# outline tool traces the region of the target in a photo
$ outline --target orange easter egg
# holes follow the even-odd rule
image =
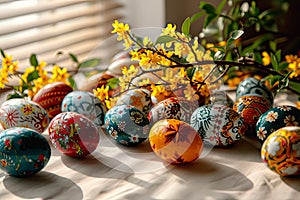
[[[190,125],[185,122],[175,119],[164,119],[155,123],[151,129],[149,135],[149,141],[152,149],[159,157],[168,162],[174,164],[180,164],[189,163],[199,158],[203,148],[203,144],[202,140],[200,136],[195,129],[193,129]]]

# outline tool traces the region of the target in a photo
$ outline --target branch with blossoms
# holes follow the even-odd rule
[[[138,67],[131,65],[122,69],[123,76],[119,77],[118,82],[120,86],[120,91],[111,98],[102,94],[102,99],[115,101],[118,96],[127,91],[139,87],[144,87],[150,89],[154,95],[161,95],[163,92],[166,97],[174,94],[177,96],[182,96],[189,100],[195,100],[202,101],[210,95],[210,91],[214,89],[219,89],[224,80],[231,70],[248,70],[260,74],[268,74],[264,77],[264,81],[268,80],[270,89],[275,93],[284,89],[289,89],[300,96],[300,88],[294,87],[294,84],[299,84],[300,80],[297,69],[289,72],[291,61],[285,61],[281,63],[274,61],[273,54],[268,58],[269,54],[265,52],[262,55],[262,63],[250,57],[239,57],[238,61],[217,59],[224,56],[217,46],[210,46],[208,50],[201,45],[198,37],[193,37],[187,33],[176,31],[176,25],[167,24],[167,27],[162,29],[162,32],[156,40],[152,41],[147,37],[142,38],[132,33],[128,24],[121,23],[116,20],[113,24],[113,29],[112,33],[116,33],[118,36],[117,40],[122,41],[126,50],[128,50],[132,60],[140,62]],[[231,34],[229,39],[222,44],[228,48],[236,44],[243,34],[243,30],[234,30]],[[286,66],[285,71],[279,70],[269,67],[268,59],[272,61],[274,65]],[[137,83],[135,81],[139,77],[147,75],[151,77],[155,77],[156,81],[154,82],[147,78]],[[101,96],[101,89],[94,93]],[[293,62],[299,58],[294,58]],[[278,60],[280,59],[277,52]]]
[[[67,70],[67,68],[61,67],[55,64],[49,68],[48,64],[44,61],[38,61],[37,56],[34,54],[31,55],[29,59],[31,66],[26,68],[25,71],[21,71],[19,65],[18,61],[13,59],[12,55],[7,55],[1,48],[0,50],[2,58],[2,67],[0,70],[0,89],[12,90],[14,92],[7,96],[7,99],[16,98],[25,98],[32,99],[37,92],[46,85],[51,83],[58,82],[62,82],[74,88],[76,87],[76,84],[72,77],[73,75],[78,73],[80,68],[93,67],[99,63],[99,59],[91,59],[81,62],[78,61],[77,57],[73,54],[69,52],[69,56],[76,65],[73,70]],[[13,83],[10,81],[14,78],[18,78],[19,83]],[[58,52],[57,55],[62,55],[64,52]]]

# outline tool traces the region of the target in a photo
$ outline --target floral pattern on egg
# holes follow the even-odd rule
[[[224,105],[217,105],[205,105],[200,107],[196,109],[192,115],[190,123],[193,128],[198,131],[198,132],[206,145],[219,146],[227,146],[241,139],[244,134],[246,130],[246,126],[242,117],[236,112],[232,109]]]
[[[258,139],[262,144],[270,134],[280,128],[288,126],[300,126],[300,109],[297,108],[293,106],[285,105],[281,105],[283,106],[278,106],[270,109],[266,112],[261,115],[256,125],[256,135]]]
[[[117,142],[123,145],[128,146],[133,146],[141,143],[148,138],[149,130],[149,121],[141,111],[131,105],[117,105],[112,108],[106,113],[105,118],[105,128],[108,134]]]
[[[131,105],[135,107],[147,115],[148,115],[149,112],[152,106],[151,96],[151,92],[149,90],[140,88],[136,88],[128,91],[124,93],[119,97],[117,102],[116,105]]]
[[[51,149],[49,144],[46,138],[45,138],[39,133],[31,129],[19,127],[5,129],[0,135],[0,168],[8,174],[13,176],[22,177],[30,176],[38,172],[44,168],[47,164],[50,158],[51,154]]]
[[[89,119],[83,115],[78,113],[72,112],[64,112],[55,116],[51,121],[49,125],[48,131],[50,140],[54,147],[61,152],[66,155],[72,157],[84,157],[94,152],[97,147],[99,143],[100,136],[99,135],[98,130],[94,123]]]
[[[300,174],[300,127],[294,126],[288,127],[283,127],[272,133],[269,136],[264,142],[261,149],[261,157],[263,161],[269,168],[271,170],[277,173],[282,176],[291,176]]]
[[[241,96],[235,103],[233,107],[234,110],[240,114],[251,131],[251,133],[253,128],[255,132],[255,127],[258,120],[260,116],[271,108],[269,101],[264,98],[260,96]]]
[[[49,119],[47,111],[38,104],[37,103],[32,101],[19,98],[15,99],[11,99],[3,103],[0,108],[0,122],[4,129],[6,129],[14,127],[21,127],[30,128],[42,134],[47,127],[49,123]]]
[[[96,124],[94,125],[100,126],[104,125],[104,117],[106,112],[106,108],[105,104],[101,102],[98,98],[91,93],[86,91],[73,91],[66,95],[62,102],[62,104],[61,108],[62,112],[75,112],[81,114],[82,114],[91,120]]]

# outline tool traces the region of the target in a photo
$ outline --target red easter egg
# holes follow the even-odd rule
[[[56,82],[48,84],[38,91],[38,93],[34,96],[32,100],[37,103],[47,111],[48,113],[49,118],[51,119],[61,112],[61,105],[64,98],[69,92],[73,91],[72,87],[62,82]]]
[[[97,147],[99,143],[99,139],[100,137],[97,129],[94,123],[86,117],[84,115],[73,112],[66,112],[56,115],[52,120],[49,125],[49,130],[48,128],[50,140],[53,145],[57,149],[61,152],[71,157],[83,157],[88,155],[94,151]]]

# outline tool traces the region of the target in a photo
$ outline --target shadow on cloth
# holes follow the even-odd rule
[[[9,176],[8,175],[4,178],[3,183],[7,190],[17,196],[21,198],[34,199],[53,199],[54,197],[57,199],[64,199],[81,200],[83,197],[83,193],[80,187],[72,181],[68,179],[48,172],[42,171],[32,176],[24,178],[20,178]]]
[[[205,196],[210,197],[218,198],[218,196],[225,197],[231,199],[231,198],[235,199],[231,195],[244,192],[253,189],[254,185],[251,180],[237,170],[233,168],[217,163],[202,159],[199,159],[194,162],[189,164],[183,165],[175,165],[170,166],[170,171],[180,179],[185,188],[190,188],[187,190],[182,190],[183,194],[177,194],[188,199],[194,199],[200,196],[204,198]],[[192,193],[189,191],[193,191]]]
[[[289,186],[298,191],[300,191],[300,180],[299,182],[300,175],[292,177],[280,177],[282,180],[284,182]]]

